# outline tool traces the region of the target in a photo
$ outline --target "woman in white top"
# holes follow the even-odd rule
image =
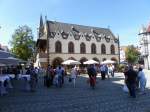
[[[77,69],[75,66],[73,69],[72,67],[71,74],[71,78],[74,85],[74,87],[75,87],[77,75],[78,74]]]
[[[146,78],[142,68],[140,66],[139,70],[138,75],[140,85],[140,89],[143,95],[145,92],[144,93],[145,89],[146,83]]]

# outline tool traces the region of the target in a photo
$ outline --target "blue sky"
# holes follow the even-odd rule
[[[109,27],[115,35],[119,35],[120,39],[120,44],[123,45],[137,44],[138,42],[138,33],[142,25],[147,25],[150,21],[150,0],[0,0],[0,27],[1,25],[0,34],[0,43],[4,45],[8,45],[9,40],[11,40],[11,37],[15,29],[22,25],[27,25],[32,28],[35,38],[36,40],[37,34],[37,29],[39,24],[40,14],[42,14],[44,19],[46,15],[48,20],[52,20],[69,23],[79,24],[93,26],[101,27],[105,28]]]

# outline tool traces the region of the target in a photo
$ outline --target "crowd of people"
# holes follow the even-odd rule
[[[49,64],[46,70],[42,69],[38,69],[36,66],[35,69],[32,63],[28,69],[26,69],[25,73],[24,72],[24,70],[23,69],[21,74],[30,74],[30,82],[29,80],[30,90],[32,91],[36,91],[38,80],[38,76],[40,72],[44,73],[44,86],[46,86],[48,88],[52,86],[52,85],[57,87],[60,88],[63,86],[64,82],[64,78],[66,75],[67,74],[65,69],[63,66],[59,65],[55,68]],[[130,96],[134,98],[136,98],[136,90],[138,89],[140,90],[140,94],[145,94],[146,81],[147,81],[142,67],[139,67],[137,71],[133,69],[133,66],[131,65],[127,66],[126,66],[124,70],[125,81],[125,85],[127,88]],[[107,64],[98,65],[90,64],[92,65],[88,65],[86,69],[87,69],[87,73],[89,77],[89,78],[87,81],[92,88],[94,89],[96,84],[97,74],[100,73],[101,75],[101,80],[105,80],[107,78],[114,77],[115,66],[112,64],[105,65]],[[70,74],[68,80],[68,81],[72,83],[74,88],[76,87],[76,81],[77,77],[80,73],[79,68],[75,66],[70,70]],[[15,67],[10,68],[12,69],[8,68],[7,70],[3,70],[3,72],[17,74],[19,73],[19,70]]]

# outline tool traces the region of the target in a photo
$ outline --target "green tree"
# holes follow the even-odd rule
[[[126,57],[126,61],[127,59],[128,63],[133,64],[137,62],[138,60],[138,58],[140,54],[136,47],[135,48],[132,44],[131,46],[128,46],[125,52]]]
[[[12,47],[11,52],[16,55],[16,57],[27,61],[27,60],[33,56],[33,50],[35,46],[35,41],[33,40],[33,36],[31,28],[25,25],[23,26],[19,26],[18,29],[17,28],[12,36],[12,41],[11,39],[10,43]]]

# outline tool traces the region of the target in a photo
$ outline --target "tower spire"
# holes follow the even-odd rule
[[[40,27],[43,27],[43,22],[42,13],[40,16]]]
[[[39,38],[43,35],[44,31],[44,26],[43,21],[42,14],[40,15],[40,19],[39,32]]]

